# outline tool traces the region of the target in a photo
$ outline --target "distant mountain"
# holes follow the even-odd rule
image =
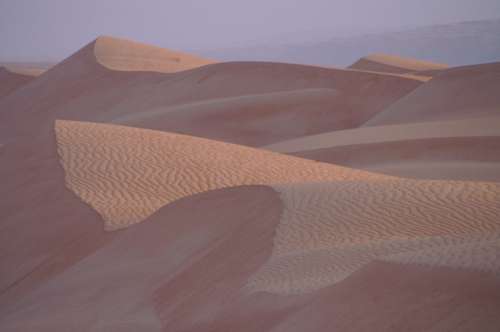
[[[324,42],[317,43],[255,46],[246,48],[215,50],[203,52],[203,55],[222,60],[254,60],[286,62],[321,65],[348,66],[363,56],[373,53],[383,53],[415,58],[442,63],[446,63],[452,66],[500,61],[500,18],[495,20],[473,21],[423,27],[391,32],[368,34],[345,38],[334,38]]]

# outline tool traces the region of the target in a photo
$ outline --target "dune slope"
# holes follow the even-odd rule
[[[27,73],[23,72],[14,71],[7,67],[0,67],[0,99],[17,89],[27,84],[37,76]]]
[[[497,92],[500,87],[500,63],[492,63],[452,68],[445,70],[439,75],[433,79],[399,100],[366,122],[365,126],[444,120],[459,119],[484,116],[495,116],[499,114],[500,97]]]
[[[319,161],[380,172],[392,175],[421,178],[468,180],[500,181],[500,167],[498,153],[500,146],[500,123],[498,117],[487,117],[478,119],[464,120],[441,121],[426,123],[366,127],[303,137],[266,146],[269,150],[289,154]]]

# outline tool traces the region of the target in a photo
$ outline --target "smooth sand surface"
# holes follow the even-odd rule
[[[348,67],[353,69],[364,70],[402,74],[420,73],[426,76],[424,73],[428,74],[432,71],[436,72],[443,69],[448,68],[448,66],[444,64],[440,64],[416,59],[400,57],[392,55],[382,54],[372,54],[360,59],[350,66]]]
[[[465,120],[457,120],[410,124],[367,127],[350,130],[343,130],[300,138],[266,146],[269,150],[293,155],[309,159],[398,176],[427,179],[500,181],[500,162],[498,151],[500,151],[500,122],[498,116]]]
[[[474,119],[445,121],[425,123],[415,123],[411,124],[365,127],[348,130],[344,130],[310,136],[282,142],[266,146],[264,148],[271,151],[286,153],[320,149],[351,145],[372,144],[379,143],[394,142],[404,140],[432,139],[439,138],[468,137],[496,137],[500,136],[500,116],[498,117],[489,117]]]
[[[484,116],[495,116],[499,114],[500,97],[498,93],[500,86],[500,62],[484,64],[452,68],[445,70],[439,75],[412,92],[372,118],[364,125],[369,126],[391,124],[470,118]]]

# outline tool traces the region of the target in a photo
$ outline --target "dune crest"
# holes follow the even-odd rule
[[[147,71],[167,73],[172,73],[195,68],[216,62],[189,54],[127,40],[113,37],[101,36],[95,40],[94,47],[94,53],[98,62],[102,65],[109,69],[121,71]]]
[[[385,178],[369,173],[310,161],[303,159],[216,141],[157,131],[112,125],[58,120],[55,124],[55,129],[60,159],[65,171],[66,185],[102,216],[105,222],[105,229],[112,230],[123,228],[142,221],[161,207],[180,198],[206,191],[233,186],[328,180],[380,179]]]
[[[398,74],[418,74],[420,71],[425,77],[425,73],[429,74],[432,71],[437,71],[448,68],[448,66],[444,64],[440,64],[431,62],[385,54],[371,54],[360,59],[349,67],[353,69],[374,71]]]

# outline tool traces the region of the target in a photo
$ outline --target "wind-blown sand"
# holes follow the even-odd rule
[[[500,326],[500,259],[500,183],[477,180],[500,180],[498,126],[496,91],[496,64],[446,69],[432,64],[384,57],[385,67],[408,67],[404,74],[376,73],[373,68],[343,70],[290,64],[251,62],[216,63],[191,55],[109,37],[100,37],[56,66],[0,98],[0,306],[0,331],[153,331],[206,332],[235,331],[251,332],[312,331],[498,331]],[[334,163],[423,178],[417,181],[339,166]],[[270,148],[296,157],[230,143]],[[298,156],[330,162],[321,163]],[[460,181],[429,180],[452,178]],[[435,76],[430,81],[419,76]]]

